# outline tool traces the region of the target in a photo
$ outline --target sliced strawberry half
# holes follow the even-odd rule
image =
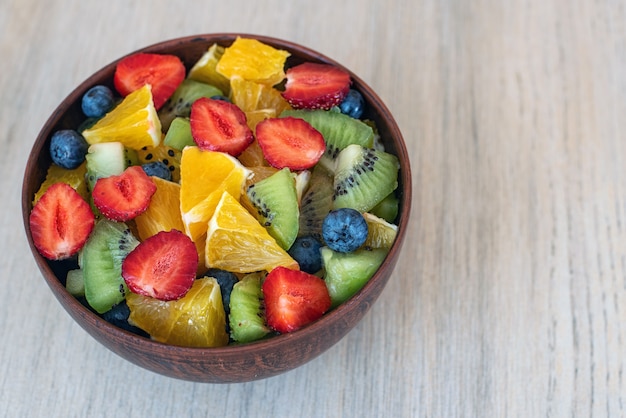
[[[326,146],[323,135],[303,119],[292,117],[266,119],[256,125],[256,138],[267,161],[274,167],[280,169],[287,167],[292,170],[302,170],[310,168],[316,164],[324,153]]]
[[[350,74],[342,69],[332,65],[327,64],[309,63],[304,63],[291,68],[286,71],[286,80],[285,89],[282,95],[292,107],[296,108],[311,109],[322,109],[327,110],[334,106],[339,105],[348,93],[351,82]]]
[[[178,299],[185,295],[192,286],[194,282],[199,259],[195,244],[188,236],[177,230],[162,231],[146,239],[128,254],[122,263],[122,276],[130,290],[135,293],[166,301]]]
[[[94,227],[95,217],[88,203],[72,187],[65,183],[55,183],[47,189],[32,210],[29,219],[30,228],[34,244],[41,255],[52,260],[59,260],[69,258],[78,252],[84,245]]]
[[[320,318],[331,307],[331,300],[325,282],[317,276],[302,271],[294,270],[283,267],[277,267],[267,275],[262,285],[265,307],[267,324],[273,329],[282,333],[292,332]]]
[[[192,104],[190,115],[190,122],[193,139],[200,149],[224,152],[237,157],[254,140],[254,136],[247,124],[245,113],[237,106],[226,101],[207,98],[200,98]]]
[[[123,58],[117,65],[114,75],[114,85],[117,91],[123,96],[125,96],[147,84],[151,85],[154,105],[158,109],[163,105],[185,78],[185,68],[183,63],[177,56],[164,54],[136,53]]]
[[[122,222],[132,219],[144,212],[148,207],[152,196],[156,191],[156,185],[144,171],[140,166],[130,166],[119,175],[101,178],[97,180],[93,189],[92,194],[94,204],[103,215],[109,219]]]

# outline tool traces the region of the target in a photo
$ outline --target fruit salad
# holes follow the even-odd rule
[[[78,126],[53,132],[48,146],[52,162],[44,181],[34,196],[29,222],[34,245],[44,258],[72,265],[63,281],[68,291],[96,314],[117,326],[160,342],[183,346],[211,347],[247,343],[303,328],[354,296],[368,281],[383,262],[397,235],[399,158],[385,150],[374,123],[364,118],[367,104],[359,91],[353,88],[350,74],[337,66],[311,62],[288,65],[289,52],[241,36],[228,46],[213,44],[188,70],[177,55],[134,53],[118,61],[111,86],[95,85],[82,96],[83,122]]]

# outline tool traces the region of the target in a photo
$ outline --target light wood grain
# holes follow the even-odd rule
[[[0,111],[1,171],[3,291],[0,295],[0,416],[250,416],[298,416],[551,417],[626,417],[626,142],[626,11],[619,1],[516,1],[355,0],[339,2],[273,1],[67,1],[3,0],[0,4]],[[137,48],[174,37],[207,32],[248,32],[284,38],[320,51],[355,71],[382,96],[396,117],[412,157],[414,180],[414,209],[404,254],[386,290],[361,324],[335,347],[314,361],[290,373],[258,382],[228,385],[203,385],[168,379],[137,368],[104,349],[70,320],[46,287],[28,251],[20,216],[21,178],[29,149],[40,127],[64,96],[99,67]]]

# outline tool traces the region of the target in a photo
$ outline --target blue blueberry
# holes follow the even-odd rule
[[[114,101],[114,96],[112,90],[106,86],[102,85],[96,85],[87,91],[82,97],[81,106],[83,113],[88,117],[92,117],[99,118],[103,116],[113,107]]]
[[[166,165],[161,161],[156,161],[152,162],[146,163],[142,165],[142,168],[148,176],[152,176],[159,177],[165,180],[171,181],[172,179],[171,173],[167,165]]]
[[[204,273],[205,277],[214,277],[219,284],[223,303],[226,314],[230,313],[230,297],[233,287],[238,281],[237,276],[231,272],[215,268],[211,268]]]
[[[364,111],[365,105],[364,99],[360,92],[351,88],[348,93],[344,99],[339,105],[341,112],[356,119],[358,119],[362,116]]]
[[[232,102],[231,101],[228,97],[221,95],[214,95],[216,96],[211,96],[211,99],[215,100],[219,100],[228,102]]]
[[[128,319],[130,314],[130,310],[128,306],[125,301],[123,301],[116,305],[110,310],[102,314],[103,319],[112,324],[118,327],[142,336],[149,337],[147,333],[139,328],[133,326],[128,323]]]
[[[73,169],[78,167],[85,159],[89,146],[85,139],[77,131],[67,129],[56,131],[52,136],[50,146],[50,152],[52,160],[55,164],[67,169]]]
[[[325,218],[322,225],[322,237],[328,247],[337,252],[347,253],[357,250],[365,241],[368,234],[368,228],[367,223],[361,213],[355,209],[347,208],[342,208],[331,211]]]
[[[299,264],[301,270],[312,274],[318,272],[322,267],[322,261],[320,251],[322,245],[317,239],[312,236],[305,236],[301,237],[298,237],[288,251],[289,255]]]

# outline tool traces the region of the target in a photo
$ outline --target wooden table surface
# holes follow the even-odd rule
[[[622,2],[609,0],[443,1],[430,0],[272,1],[71,1],[1,0],[0,5],[0,116],[2,231],[0,246],[3,290],[0,294],[0,417],[95,417],[99,416],[392,417],[626,417],[626,11]],[[48,289],[29,252],[20,214],[21,180],[28,152],[39,130],[60,101],[81,81],[105,64],[140,47],[175,37],[209,32],[240,32],[267,35],[291,40],[322,52],[356,72],[382,96],[403,131],[412,160],[414,203],[404,252],[386,289],[358,327],[327,352],[297,370],[262,381],[224,385],[196,384],[160,376],[136,367],[105,349],[71,320]]]

